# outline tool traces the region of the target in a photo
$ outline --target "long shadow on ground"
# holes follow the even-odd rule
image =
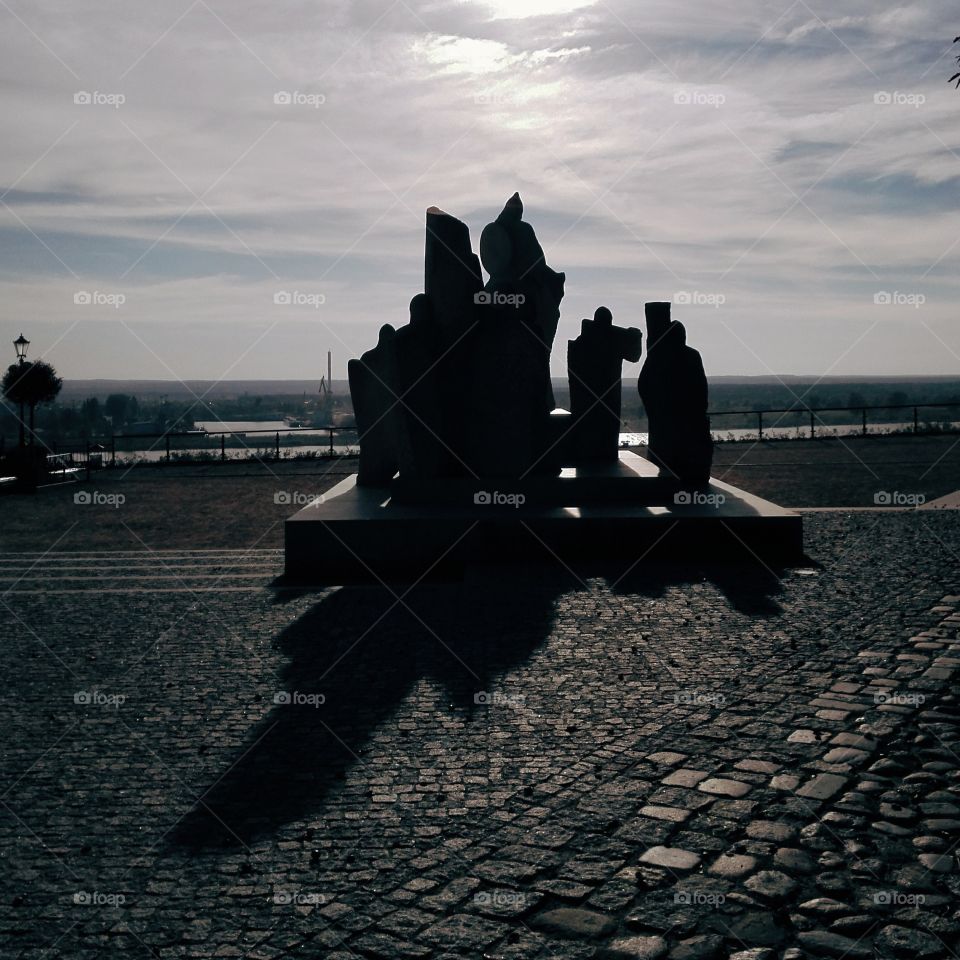
[[[555,571],[534,573],[516,570],[495,571],[478,582],[417,586],[408,593],[370,586],[344,587],[323,598],[280,634],[275,644],[290,660],[277,682],[277,690],[287,694],[290,702],[280,702],[253,728],[230,768],[209,788],[171,834],[172,844],[201,850],[247,843],[282,826],[319,812],[328,793],[342,787],[348,768],[361,760],[370,739],[420,680],[429,679],[442,690],[442,706],[467,721],[478,707],[477,696],[496,686],[495,679],[523,664],[551,635],[559,596],[584,586],[577,576]],[[780,610],[773,598],[781,587],[774,572],[759,568],[730,570],[641,566],[620,577],[608,572],[606,579],[615,592],[658,597],[672,584],[711,580],[725,593],[734,609],[756,616],[774,616]]]
[[[523,662],[551,633],[557,596],[573,585],[555,580],[551,583],[525,583],[523,588],[478,589],[466,584],[419,586],[400,598],[385,587],[345,587],[324,598],[281,633],[276,644],[290,659],[276,686],[294,702],[277,704],[252,732],[236,763],[211,787],[173,833],[176,842],[193,846],[218,846],[243,841],[318,809],[327,793],[344,779],[346,769],[360,759],[374,730],[392,714],[416,682],[424,678],[434,680],[445,691],[444,705],[467,717],[479,706],[474,700],[490,688],[492,679]],[[313,706],[315,695],[323,695],[323,704]]]

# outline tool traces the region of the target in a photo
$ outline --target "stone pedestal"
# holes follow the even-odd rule
[[[711,560],[763,562],[772,566],[804,562],[801,516],[717,480],[700,491],[684,491],[658,477],[655,466],[634,454],[622,451],[617,461],[565,469],[559,478],[510,483],[462,480],[422,490],[424,502],[417,502],[415,486],[404,489],[358,487],[354,476],[343,480],[318,502],[299,511],[285,524],[286,574],[293,579],[319,584],[390,581],[413,582],[422,577],[459,577],[471,563],[509,560],[560,564],[584,573],[663,559],[696,562]]]

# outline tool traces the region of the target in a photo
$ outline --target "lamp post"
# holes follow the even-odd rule
[[[25,363],[27,351],[31,342],[21,333],[18,338],[13,341],[15,348],[18,361],[21,366]],[[22,398],[19,403],[19,448],[25,447],[24,419],[24,406]]]

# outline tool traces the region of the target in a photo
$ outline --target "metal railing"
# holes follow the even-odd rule
[[[93,439],[81,439],[83,440],[53,441],[46,447],[51,451],[47,457],[47,461],[63,461],[73,466],[77,465],[98,467],[104,465],[109,456],[111,463],[115,462],[115,446],[111,439],[109,444]]]
[[[227,438],[243,438],[249,435],[273,436],[274,459],[281,460],[281,438],[288,439],[299,438],[297,443],[287,445],[292,447],[304,446],[305,434],[326,432],[328,436],[328,451],[326,455],[332,458],[337,455],[334,446],[335,433],[356,433],[356,427],[346,426],[321,425],[301,428],[270,429],[166,431],[157,433],[115,434],[110,436],[112,463],[115,463],[117,441],[123,444],[143,440],[164,440],[163,450],[165,462],[171,462],[177,451],[171,447],[171,440],[187,439],[195,441],[202,441],[208,438],[220,437],[219,456],[221,461],[227,461]],[[258,453],[261,447],[250,447],[244,444],[250,453]],[[127,451],[121,450],[121,454],[126,453],[135,454],[142,451],[131,450]],[[217,453],[214,447],[203,452]],[[153,444],[150,449],[157,449],[157,445]]]
[[[193,441],[196,445],[189,452],[217,456],[222,461],[229,460],[229,451],[244,451],[263,460],[271,457],[266,451],[272,448],[272,458],[279,461],[282,449],[293,450],[307,446],[327,448],[322,455],[331,458],[338,456],[334,443],[336,434],[356,434],[356,427],[346,426],[322,425],[314,427],[280,429],[208,430],[172,430],[149,433],[124,434],[117,433],[107,436],[43,442],[49,462],[96,469],[103,466],[115,466],[118,458],[156,452],[161,456],[159,462],[171,462],[187,451],[177,445],[183,441]],[[17,450],[17,443],[11,444],[0,434],[0,458]],[[270,438],[272,442],[252,446],[241,442],[249,435]],[[219,437],[219,445],[209,443]],[[240,444],[231,444],[230,440],[240,440]],[[312,435],[326,433],[327,438]]]
[[[219,437],[219,460],[227,461],[227,439],[245,437],[249,435],[273,435],[273,459],[281,459],[282,439],[297,440],[287,447],[304,447],[304,434],[328,433],[327,457],[335,457],[334,439],[336,434],[357,434],[356,426],[337,426],[329,424],[304,428],[225,430],[220,431],[198,430],[173,430],[142,434],[112,434],[106,437],[50,442],[47,448],[54,454],[69,454],[71,464],[94,468],[107,465],[114,466],[118,455],[148,452],[158,449],[154,443],[145,451],[121,448],[139,441],[162,440],[163,462],[172,462],[177,452],[170,442],[187,439],[198,441]],[[823,432],[839,426],[850,427],[851,423],[828,423],[819,416],[824,413],[860,413],[861,436],[869,435],[868,411],[910,410],[912,415],[901,422],[915,433],[921,433],[920,410],[960,410],[960,401],[920,403],[768,408],[743,410],[712,410],[708,412],[714,433],[718,431],[715,420],[724,417],[741,417],[755,419],[757,440],[764,440],[764,430],[787,429],[799,425],[779,423],[786,417],[803,418],[808,424],[809,438],[816,439],[818,426]],[[0,435],[0,456],[14,448]],[[773,414],[780,415],[775,423],[764,422],[764,416]],[[203,452],[217,454],[215,446],[203,448]],[[261,448],[247,447],[250,453],[257,454]]]
[[[785,414],[797,417],[809,418],[809,437],[813,440],[816,436],[817,420],[822,428],[827,429],[840,426],[848,426],[852,424],[828,423],[818,416],[822,413],[845,412],[859,412],[861,416],[861,436],[868,436],[868,411],[912,410],[912,433],[919,433],[921,425],[919,411],[926,409],[960,409],[960,401],[938,403],[919,403],[813,407],[766,408],[759,410],[735,410],[709,411],[708,416],[712,418],[731,416],[756,417],[757,439],[764,440],[764,423],[763,418],[765,414],[781,414],[780,421]],[[907,418],[901,422],[908,427],[911,423],[911,419]],[[771,430],[779,425],[779,421],[767,427]]]

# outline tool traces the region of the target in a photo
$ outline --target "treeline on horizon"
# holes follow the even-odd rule
[[[40,435],[56,439],[107,437],[135,429],[174,432],[192,430],[199,421],[276,421],[291,417],[310,425],[338,424],[349,427],[353,417],[347,383],[335,381],[332,399],[310,389],[280,390],[278,381],[265,382],[272,392],[255,393],[247,390],[232,395],[191,384],[189,389],[177,383],[164,384],[165,392],[158,392],[156,380],[144,392],[137,389],[143,382],[130,381],[127,392],[114,389],[109,393],[83,392],[94,384],[115,387],[124,381],[68,382],[57,401],[37,408],[37,428]],[[873,423],[912,420],[912,411],[892,410],[905,404],[958,403],[954,409],[937,408],[918,411],[921,423],[937,423],[960,419],[960,379],[921,378],[914,380],[896,378],[808,380],[796,377],[782,381],[721,378],[710,381],[710,408],[716,429],[753,428],[756,424],[756,414],[724,415],[728,411],[793,410],[797,413],[772,416],[782,427],[807,423],[810,409],[845,407],[856,408],[848,412],[837,411],[818,417],[819,423],[859,423],[861,409],[870,408],[867,419]],[[645,431],[646,421],[633,378],[623,380],[622,413],[624,431]],[[5,401],[0,409],[0,436],[9,442],[17,433],[16,411]],[[569,393],[564,380],[553,380],[556,405],[569,409]],[[488,401],[496,404],[495,394]]]

